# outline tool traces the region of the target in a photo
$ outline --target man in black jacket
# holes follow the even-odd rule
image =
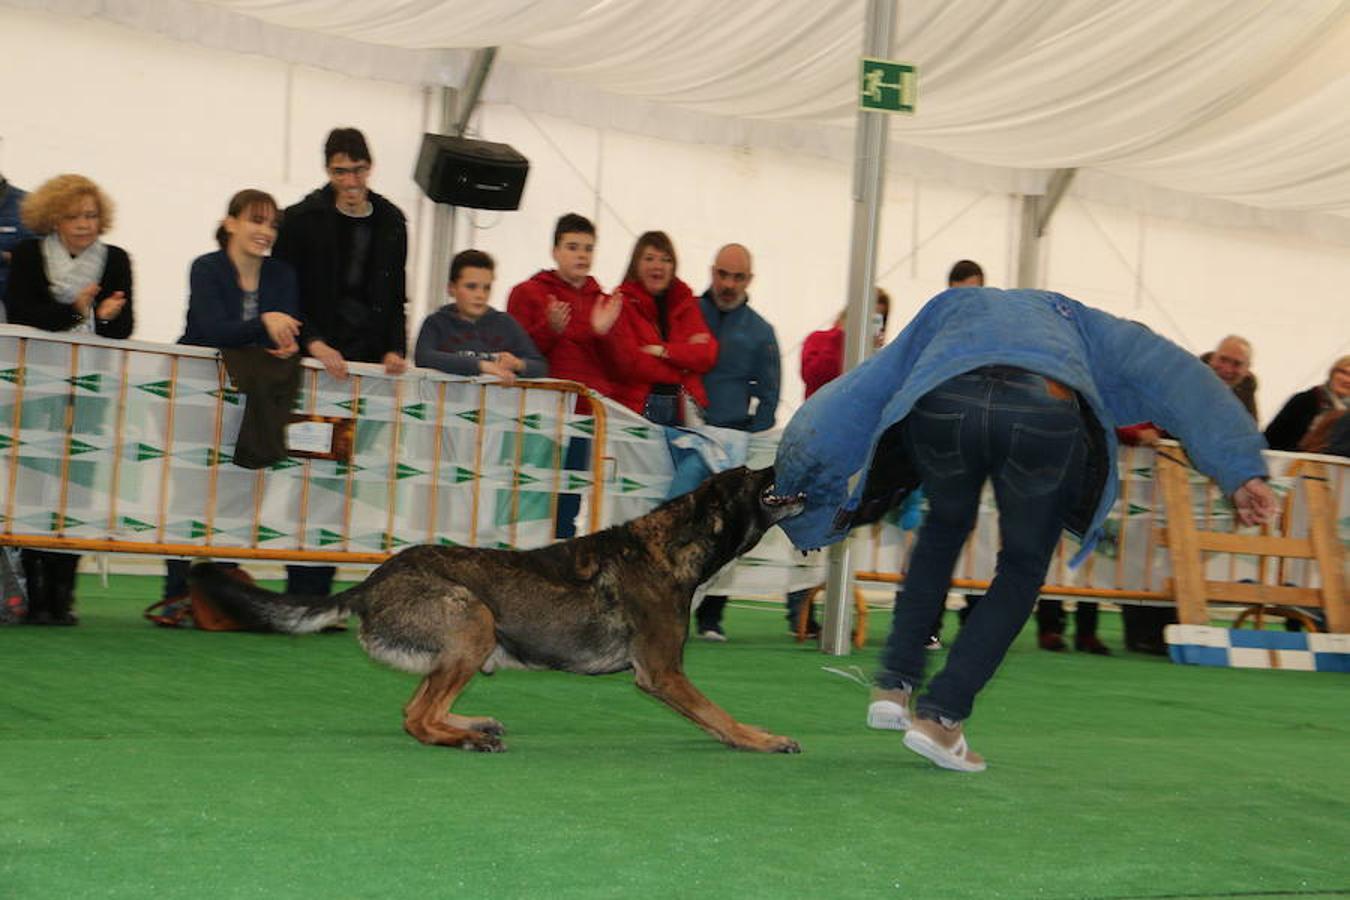
[[[373,161],[363,134],[354,128],[336,128],[328,135],[323,153],[329,183],[285,210],[273,255],[290,263],[297,272],[302,326],[298,342],[304,352],[318,360],[332,378],[346,379],[348,361],[380,363],[388,374],[399,374],[406,370],[406,278],[407,234],[404,214],[392,203],[368,188]],[[334,568],[293,566],[288,567],[288,593],[328,594]]]

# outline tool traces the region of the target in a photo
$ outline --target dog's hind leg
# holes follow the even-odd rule
[[[651,667],[638,663],[635,667],[636,683],[639,688],[664,703],[732,748],[765,752],[798,753],[801,747],[792,739],[770,733],[738,721],[699,691],[678,668],[666,665]]]
[[[404,728],[411,736],[424,743],[488,752],[499,752],[505,748],[500,739],[502,727],[495,719],[466,717],[450,713],[448,709],[494,649],[496,642],[491,613],[480,604],[474,603],[455,616],[454,627],[448,631],[446,648],[437,658],[435,667],[421,682],[404,710]]]

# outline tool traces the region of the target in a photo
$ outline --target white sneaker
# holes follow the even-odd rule
[[[904,746],[923,756],[940,767],[954,771],[973,772],[983,771],[988,767],[983,757],[971,750],[964,737],[962,726],[958,723],[949,728],[931,719],[916,719],[903,738]]]
[[[873,690],[871,703],[868,708],[867,723],[869,728],[880,730],[906,731],[912,725],[912,716],[909,708],[910,692],[897,689],[887,690],[878,688]]]
[[[726,642],[727,638],[725,634],[719,631],[711,629],[707,629],[699,632],[699,637],[704,640],[714,642]]]

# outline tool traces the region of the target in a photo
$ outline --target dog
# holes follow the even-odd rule
[[[405,549],[379,566],[362,583],[329,598],[284,596],[237,580],[212,563],[196,563],[189,575],[190,584],[224,612],[254,629],[306,633],[332,625],[350,613],[360,617],[359,639],[368,656],[397,669],[425,676],[404,708],[404,730],[422,743],[489,752],[503,751],[503,727],[496,719],[455,715],[449,709],[475,673],[504,668],[552,669],[594,675],[634,670],[636,685],[732,748],[765,752],[799,753],[797,742],[736,721],[697,689],[682,670],[691,601],[699,585],[756,544],[771,525],[803,510],[803,497],[778,497],[773,490],[773,470],[740,468],[713,475],[698,488],[628,522],[597,533],[526,551],[420,545]]]

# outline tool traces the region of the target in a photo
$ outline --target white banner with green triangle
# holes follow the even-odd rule
[[[243,405],[211,349],[71,336],[0,325],[0,534],[115,542],[166,554],[183,547],[210,547],[223,558],[246,548],[384,555],[416,542],[528,548],[551,542],[559,495],[580,495],[579,533],[587,532],[595,482],[601,485],[600,527],[626,521],[654,507],[665,497],[673,470],[663,431],[625,408],[604,401],[603,415],[574,413],[574,395],[545,387],[506,387],[419,369],[391,378],[374,366],[353,366],[354,377],[340,383],[317,367],[306,368],[295,411],[355,421],[351,460],[288,458],[260,473],[230,464]],[[1166,551],[1155,538],[1164,518],[1149,448],[1122,448],[1118,503],[1092,559],[1075,571],[1065,565],[1077,548],[1067,536],[1051,565],[1045,594],[1058,587],[1162,592],[1170,575]],[[721,594],[776,595],[823,580],[823,559],[795,552],[776,528],[709,588]],[[855,572],[901,575],[914,535],[889,522],[855,531],[851,561]],[[1316,566],[1288,559],[1273,573],[1252,558],[1215,554],[1207,576],[1219,580],[1251,579],[1317,587]],[[991,577],[998,547],[996,509],[989,495],[955,577],[981,581]],[[1306,510],[1287,470],[1301,455],[1269,453],[1273,487],[1289,500],[1288,527],[1292,536],[1306,535]],[[1212,483],[1195,474],[1192,481],[1195,516],[1208,530],[1231,524],[1231,511]],[[1328,464],[1341,541],[1350,547],[1350,469],[1345,460],[1318,457]],[[572,440],[600,441],[598,465],[578,471],[564,468],[566,447]],[[748,461],[755,467],[772,463],[778,433],[752,435]]]

